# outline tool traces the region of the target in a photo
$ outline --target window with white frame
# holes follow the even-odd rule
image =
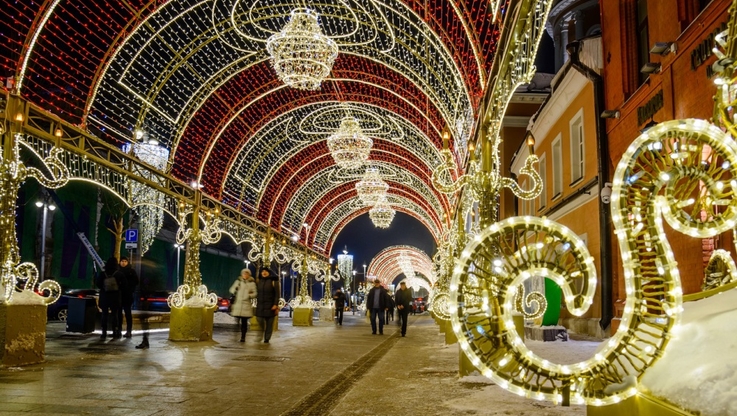
[[[570,122],[571,168],[571,184],[583,178],[585,165],[584,133],[583,118],[583,110],[582,108]]]
[[[552,143],[553,181],[553,198],[554,198],[562,194],[563,180],[563,166],[562,153],[561,136],[560,133]]]
[[[538,198],[538,207],[541,209],[545,207],[546,205],[547,177],[547,169],[546,158],[545,154],[540,156],[538,165],[540,178],[541,178],[541,192]]]

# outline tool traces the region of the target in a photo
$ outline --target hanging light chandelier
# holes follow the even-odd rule
[[[356,183],[355,187],[359,198],[365,206],[373,206],[377,204],[381,198],[385,196],[389,186],[386,182],[382,180],[381,176],[377,168],[367,168],[363,176],[362,180]]]
[[[281,32],[273,35],[268,39],[266,48],[271,58],[271,62],[280,80],[291,87],[304,90],[318,90],[323,80],[329,75],[338,54],[338,46],[333,40],[324,35],[318,21],[318,14],[313,10],[300,8],[292,11],[290,19]]]
[[[327,139],[327,145],[335,161],[341,168],[354,169],[360,167],[368,158],[373,142],[370,138],[364,135],[359,123],[355,117],[347,116],[341,120],[341,123],[337,131]]]
[[[374,207],[370,209],[369,216],[375,226],[379,228],[385,229],[389,227],[395,215],[395,210],[391,208],[384,196]]]

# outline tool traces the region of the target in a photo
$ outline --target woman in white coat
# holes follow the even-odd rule
[[[254,279],[252,278],[250,270],[246,268],[241,271],[241,275],[235,281],[230,288],[229,292],[235,295],[235,300],[231,306],[231,315],[240,319],[241,329],[241,337],[240,342],[245,342],[245,338],[247,330],[247,325],[249,318],[253,316],[252,299],[255,299],[257,295],[257,287]]]

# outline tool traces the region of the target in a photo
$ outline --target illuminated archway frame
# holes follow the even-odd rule
[[[243,121],[238,123],[240,127],[230,126],[227,132],[218,136],[217,145],[218,157],[208,155],[205,146],[192,147],[195,143],[187,144],[186,153],[180,151],[174,165],[182,167],[186,161],[178,159],[186,154],[190,155],[188,165],[198,164],[197,168],[192,167],[179,172],[180,177],[185,172],[202,175],[206,190],[213,195],[230,192],[229,199],[241,200],[237,184],[244,178],[250,182],[263,182],[270,176],[272,171],[285,162],[303,147],[320,140],[324,140],[338,128],[340,119],[349,110],[361,118],[362,125],[370,137],[385,138],[400,137],[407,147],[411,147],[421,154],[426,164],[433,167],[441,161],[438,149],[442,146],[439,131],[433,128],[420,109],[401,99],[395,94],[371,85],[349,82],[356,87],[362,87],[361,91],[346,91],[341,103],[333,92],[306,96],[281,89],[278,93],[269,96],[269,102],[275,98],[284,102],[266,114],[254,114],[253,126],[244,127]],[[385,129],[374,131],[376,124],[372,120],[379,120],[384,126],[393,125],[393,131]],[[321,121],[319,128],[305,128],[313,120]],[[264,102],[252,108],[254,112],[269,105]],[[247,163],[248,172],[240,171],[242,163]],[[236,174],[236,185],[226,182]],[[289,101],[295,94],[301,99]],[[198,131],[192,131],[191,137],[197,137]],[[191,154],[191,149],[198,150],[199,154]],[[244,198],[252,202],[256,197]],[[215,146],[213,141],[207,146]],[[203,154],[208,160],[204,163]]]
[[[112,97],[146,104],[136,120],[128,120],[128,124],[145,120],[160,131],[164,137],[181,137],[172,130],[191,117],[186,112],[196,113],[201,103],[231,77],[239,72],[264,61],[263,42],[283,25],[283,18],[293,6],[276,13],[281,17],[260,20],[258,24],[271,26],[260,29],[249,22],[241,21],[236,24],[220,6],[223,2],[195,4],[191,2],[167,3],[145,18],[145,24],[138,25],[113,51],[88,104],[90,126],[101,119],[94,113],[116,113],[105,110],[105,101]],[[399,2],[390,1],[373,2],[361,12],[359,2],[351,2],[360,15],[356,39],[350,36],[336,37],[343,55],[360,55],[397,70],[425,90],[443,109],[444,117],[452,127],[457,121],[466,117],[466,109],[473,107],[471,97],[480,91],[481,84],[473,86],[467,76],[459,75],[468,67],[453,60],[452,53],[415,13]],[[340,11],[322,17],[331,28],[341,27],[326,21],[340,18]],[[182,36],[180,25],[185,18],[188,32]],[[372,40],[360,39],[367,30],[373,33]],[[427,55],[432,57],[433,71],[428,71]],[[217,49],[217,57],[202,61],[203,56],[212,57]],[[256,37],[250,37],[246,32],[257,32]],[[395,22],[398,31],[386,22]],[[180,51],[176,55],[165,51]],[[477,73],[483,79],[483,70]],[[375,36],[382,31],[383,37]],[[125,128],[116,128],[123,133]],[[319,10],[321,5],[313,5]]]
[[[310,176],[309,180],[304,182],[297,191],[290,193],[289,204],[280,220],[281,226],[292,232],[298,231],[303,224],[308,224],[312,230],[314,224],[321,224],[324,217],[334,204],[341,201],[336,198],[356,197],[355,184],[360,177],[355,176],[345,179],[341,182],[336,182],[335,174],[338,169],[334,168],[324,170],[318,174]],[[440,227],[440,223],[447,201],[438,200],[431,187],[425,183],[417,176],[403,172],[400,167],[393,165],[389,162],[374,161],[371,165],[377,168],[384,173],[384,178],[391,188],[391,194],[404,195],[408,199],[413,201],[432,217],[432,221]],[[393,171],[399,173],[392,176]],[[311,238],[313,233],[308,233]]]
[[[336,197],[337,204],[327,214],[324,221],[318,225],[319,228],[314,240],[312,247],[316,250],[328,253],[332,251],[333,237],[339,234],[347,224],[356,218],[364,214],[368,214],[370,207],[363,207],[354,192],[353,194],[346,192],[345,198]],[[442,230],[438,228],[437,224],[433,222],[431,216],[413,202],[403,197],[392,194],[388,194],[388,199],[393,208],[397,211],[404,213],[413,217],[426,227],[436,241]]]
[[[369,264],[367,271],[367,275],[376,277],[385,284],[391,284],[399,275],[403,273],[398,261],[400,257],[404,257],[410,260],[415,272],[423,277],[428,283],[430,288],[436,283],[437,279],[434,272],[432,260],[426,253],[413,246],[401,245],[396,245],[388,247],[376,254]]]

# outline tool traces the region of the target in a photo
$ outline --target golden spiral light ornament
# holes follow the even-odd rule
[[[638,379],[662,354],[680,317],[682,294],[679,272],[663,227],[663,217],[675,231],[697,238],[706,238],[734,228],[737,223],[737,201],[733,197],[737,187],[737,143],[718,128],[702,120],[687,119],[661,123],[636,139],[624,154],[614,174],[611,201],[612,218],[622,257],[627,298],[620,326],[612,338],[590,359],[574,364],[562,365],[549,362],[531,352],[516,333],[512,319],[516,287],[532,275],[543,275],[562,286],[566,307],[573,315],[582,315],[590,306],[596,282],[592,258],[581,240],[565,227],[546,219],[527,217],[514,217],[487,227],[466,246],[456,264],[451,282],[450,309],[452,327],[464,352],[481,372],[509,391],[535,399],[599,406],[616,403],[636,393]]]

